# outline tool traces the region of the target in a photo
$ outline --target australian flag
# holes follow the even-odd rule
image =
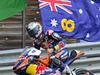
[[[39,4],[41,15],[44,32],[45,31],[49,29],[52,29],[53,30],[61,35],[68,37],[72,37],[78,39],[89,41],[100,41],[100,5],[91,0],[38,0],[40,4]]]

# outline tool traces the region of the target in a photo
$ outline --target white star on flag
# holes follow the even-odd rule
[[[97,13],[96,18],[98,18],[99,17]]]
[[[91,4],[94,4],[96,2],[92,1],[91,0]]]
[[[88,34],[87,32],[86,38],[89,38],[90,36],[89,32]]]
[[[54,19],[52,20],[51,21],[52,28],[53,26],[56,27],[58,25],[57,20]]]
[[[81,9],[79,9],[79,13],[82,14],[83,12],[83,10]]]

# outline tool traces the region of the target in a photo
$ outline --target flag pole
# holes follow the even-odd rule
[[[26,23],[26,14],[24,9],[22,12],[22,46],[24,49],[25,45],[25,41],[26,37],[25,39],[26,33],[25,27]]]

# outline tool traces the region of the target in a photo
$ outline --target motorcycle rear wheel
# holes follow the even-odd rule
[[[94,75],[91,71],[84,69],[76,69],[75,71],[76,75]]]

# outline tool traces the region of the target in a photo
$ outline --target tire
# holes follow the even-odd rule
[[[76,75],[94,75],[91,71],[84,69],[76,69],[75,71]]]

